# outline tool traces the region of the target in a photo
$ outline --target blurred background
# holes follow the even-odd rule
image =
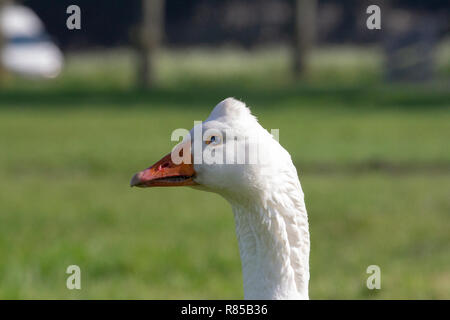
[[[280,143],[291,153],[305,192],[312,241],[310,295],[311,299],[450,299],[450,4],[444,1],[226,0],[147,0],[137,1],[39,0],[0,1],[0,299],[56,298],[135,299],[243,298],[241,268],[231,207],[219,196],[183,188],[142,190],[129,189],[130,176],[167,154],[174,145],[169,136],[175,128],[191,128],[194,120],[206,119],[213,106],[231,95],[246,102],[265,128],[280,128]],[[72,264],[81,266],[81,290],[67,290],[65,269]],[[381,268],[381,290],[368,290],[366,268],[373,263]],[[374,4],[381,8],[381,29],[367,29],[367,6]],[[81,9],[80,29],[69,29],[67,25],[77,25],[66,10],[72,4]]]

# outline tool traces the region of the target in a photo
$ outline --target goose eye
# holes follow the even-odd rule
[[[211,144],[216,145],[220,143],[220,137],[216,136],[211,136],[207,142],[206,140],[206,143],[207,145]]]

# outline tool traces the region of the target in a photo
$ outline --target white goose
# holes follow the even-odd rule
[[[195,160],[200,152],[204,152],[208,148],[217,152],[227,152],[226,145],[234,142],[247,151],[260,150],[264,156],[264,161],[251,165],[247,157],[244,164],[196,163],[190,165],[187,160],[177,165],[169,154],[149,168],[134,175],[131,181],[131,186],[145,187],[162,186],[191,186],[220,194],[231,204],[234,215],[242,265],[245,299],[308,299],[309,267],[309,257],[310,245],[308,221],[303,192],[296,171],[289,154],[257,121],[245,104],[232,98],[227,98],[216,106],[207,120],[202,123],[201,133],[204,139],[198,152],[195,147],[190,155]],[[193,139],[185,139],[180,145],[191,146]],[[195,126],[190,132],[192,138],[197,131]],[[235,139],[227,139],[231,133]]]

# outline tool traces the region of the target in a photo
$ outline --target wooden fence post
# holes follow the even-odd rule
[[[6,71],[0,59],[0,87],[3,82],[6,74]],[[0,31],[0,54],[1,54],[4,47],[4,43],[5,41],[1,28]],[[5,2],[4,0],[0,0],[0,12],[1,12]]]
[[[294,73],[297,77],[304,73],[308,56],[315,42],[317,1],[315,0],[295,0],[294,20],[294,40],[293,61]]]
[[[139,31],[138,58],[138,85],[145,88],[149,88],[154,85],[156,80],[155,59],[156,52],[157,52],[162,38],[164,26],[164,0],[142,0],[142,13]]]

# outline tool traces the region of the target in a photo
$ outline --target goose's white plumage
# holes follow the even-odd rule
[[[242,266],[244,287],[244,298],[249,299],[308,299],[309,265],[310,240],[307,213],[304,201],[304,196],[295,167],[288,152],[261,126],[243,102],[228,97],[218,104],[211,113],[207,120],[202,123],[202,131],[210,130],[231,133],[235,136],[238,144],[245,144],[245,150],[259,150],[259,154],[264,156],[264,161],[256,164],[193,164],[191,183],[177,183],[173,185],[195,185],[194,187],[220,194],[232,205]],[[161,169],[161,162],[133,176],[131,184],[135,186],[148,186],[171,185],[162,183],[164,175],[173,177],[174,164],[167,165],[169,172],[155,172],[157,166]],[[225,148],[227,141],[225,140],[215,148]],[[188,168],[177,169],[185,177]],[[191,137],[195,132],[195,127],[191,131]]]

